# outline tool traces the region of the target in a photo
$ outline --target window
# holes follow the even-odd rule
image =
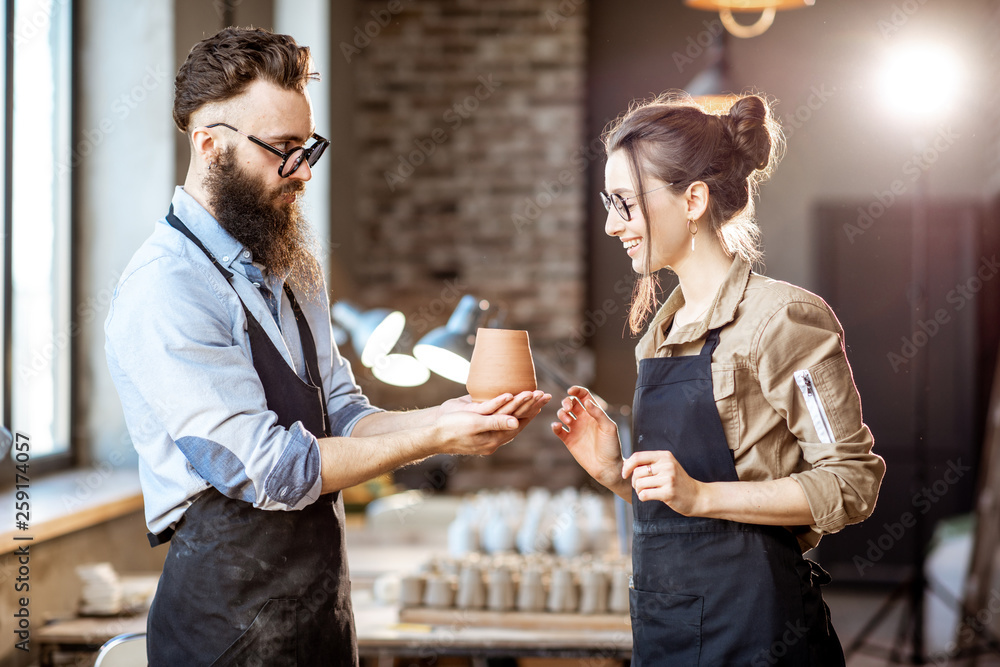
[[[4,131],[5,164],[4,305],[4,339],[3,399],[5,424],[31,438],[32,461],[68,459],[70,435],[70,352],[76,330],[71,319],[70,148],[71,2],[67,0],[7,0],[3,33],[13,37],[7,40],[3,73],[6,95]]]

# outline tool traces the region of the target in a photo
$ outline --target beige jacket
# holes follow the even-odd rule
[[[765,481],[788,476],[798,481],[806,496],[814,519],[813,526],[791,527],[804,551],[817,545],[822,535],[836,532],[848,524],[862,521],[873,512],[885,467],[884,461],[872,452],[873,436],[862,420],[860,400],[844,350],[843,331],[833,312],[821,298],[800,288],[752,273],[748,264],[736,258],[713,303],[700,322],[670,329],[674,314],[685,302],[678,287],[658,312],[636,348],[637,359],[698,354],[710,329],[722,327],[719,344],[713,356],[712,368],[715,399],[729,446],[733,450],[736,470],[740,481]]]

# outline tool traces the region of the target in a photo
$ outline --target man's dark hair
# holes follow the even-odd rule
[[[318,74],[309,71],[310,57],[309,47],[299,46],[291,36],[275,33],[259,28],[241,28],[229,27],[194,45],[176,76],[173,115],[177,128],[186,133],[189,129],[191,115],[207,103],[224,101],[239,95],[254,81],[263,79],[283,88],[303,90],[310,79],[318,79]]]

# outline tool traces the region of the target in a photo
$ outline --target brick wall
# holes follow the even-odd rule
[[[587,366],[583,351],[566,354],[566,340],[580,340],[585,288],[584,192],[586,169],[584,122],[586,5],[582,0],[540,3],[535,0],[399,0],[358,1],[353,44],[341,45],[341,51],[350,62],[355,96],[356,186],[355,264],[352,277],[359,290],[356,300],[367,306],[390,306],[404,311],[410,322],[408,343],[445,321],[461,294],[471,293],[502,306],[506,314],[505,327],[527,329],[536,349],[553,356],[577,378]],[[448,488],[476,487],[486,475],[489,485],[547,483],[554,487],[580,478],[580,471],[548,429],[555,412],[548,409],[524,435],[489,459],[465,460]],[[357,366],[359,380],[376,403],[389,407],[427,406],[465,391],[459,385],[437,378],[419,389],[389,389]]]

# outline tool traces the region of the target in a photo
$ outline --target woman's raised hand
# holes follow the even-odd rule
[[[588,389],[578,386],[572,386],[556,414],[559,421],[551,424],[552,431],[565,445],[577,461],[594,479],[627,500],[631,500],[631,493],[627,482],[621,476],[622,464],[621,449],[617,426],[600,406],[597,399]]]

